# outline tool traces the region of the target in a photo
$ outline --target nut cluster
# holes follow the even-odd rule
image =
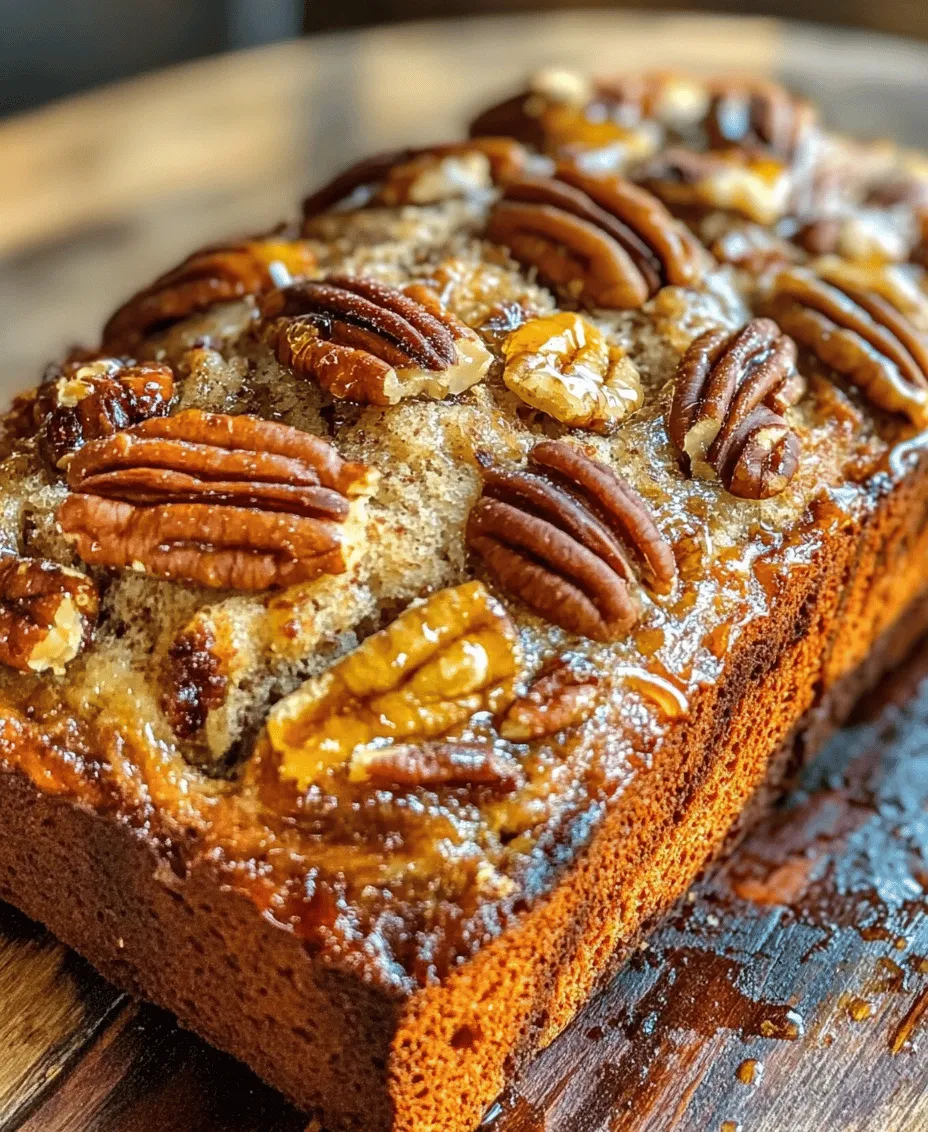
[[[796,346],[771,319],[757,318],[736,334],[712,330],[694,340],[678,367],[674,397],[668,417],[668,433],[689,472],[703,479],[719,479],[728,491],[743,498],[764,499],[783,491],[799,467],[800,441],[781,414],[802,396],[805,384],[795,368]]]
[[[622,163],[646,157],[658,146],[666,129],[684,129],[697,123],[705,114],[710,96],[703,81],[663,70],[595,79],[567,70],[542,70],[531,77],[529,89],[481,113],[470,125],[471,136],[506,134],[557,158],[600,149],[617,169]]]
[[[467,141],[389,151],[361,160],[342,172],[303,201],[303,215],[306,222],[340,205],[356,207],[371,206],[391,207],[432,204],[487,189],[516,175],[523,169],[527,158],[526,151],[513,137],[478,137]]]
[[[34,415],[38,430],[40,447],[49,464],[56,469],[64,469],[75,453],[87,443],[108,436],[150,418],[167,415],[174,395],[174,376],[169,366],[155,362],[134,362],[113,358],[104,358],[91,361],[71,362],[52,370],[39,390],[34,402]]]
[[[22,671],[64,673],[66,665],[75,658],[90,638],[98,615],[99,601],[96,586],[86,575],[53,562],[39,559],[8,556],[0,558],[0,663]]]
[[[434,293],[423,285],[412,285],[400,290],[367,278],[337,275],[318,281],[298,283],[271,293],[262,303],[265,335],[281,363],[316,380],[333,397],[387,406],[412,396],[424,395],[438,399],[462,392],[483,378],[493,359],[477,335],[444,309]]]
[[[708,143],[711,149],[736,148],[790,162],[815,127],[816,113],[811,104],[793,94],[778,83],[761,80],[750,81],[732,80],[715,83],[705,122]]]
[[[826,271],[824,277],[799,268],[783,272],[777,277],[769,303],[769,312],[798,343],[812,351],[821,362],[856,385],[873,404],[891,413],[902,413],[920,428],[928,427],[928,342],[909,319],[888,297],[866,286],[854,276],[839,270]]]
[[[236,417],[191,410],[167,418],[154,419],[83,448],[68,465],[68,484],[72,492],[58,510],[58,523],[84,561],[94,565],[137,569],[157,576],[212,587],[254,591],[283,586],[346,570],[349,559],[350,518],[361,498],[371,492],[374,478],[368,467],[344,462],[330,443],[291,427],[246,416]]]
[[[666,284],[693,286],[702,273],[702,253],[693,237],[679,224],[652,194],[617,176],[593,176],[565,163],[554,178],[522,177],[509,182],[488,220],[487,238],[506,246],[517,261],[536,269],[544,280],[564,289],[571,297],[593,306],[617,309],[636,309]]]
[[[305,276],[315,269],[316,259],[308,244],[303,241],[269,237],[201,249],[131,298],[111,316],[103,330],[103,350],[112,354],[132,353],[144,337],[215,305],[261,294],[291,279]]]
[[[520,668],[516,630],[503,610],[478,581],[440,591],[421,605],[413,606],[321,675],[310,679],[274,707],[266,724],[270,745],[280,758],[280,774],[304,790],[334,769],[347,767],[351,780],[403,786],[483,785],[509,790],[520,778],[519,768],[505,753],[460,737],[460,732],[478,712],[498,713],[513,701],[513,685]]]
[[[527,404],[572,427],[607,433],[643,403],[643,392],[637,369],[622,349],[585,318],[573,312],[560,312],[526,322],[507,337],[502,347],[505,360],[504,381],[508,388]]]
[[[620,638],[634,625],[640,612],[632,587],[637,573],[657,593],[669,593],[677,574],[672,550],[652,519],[644,501],[612,470],[563,441],[542,441],[531,450],[529,469],[502,469],[483,461],[484,492],[470,513],[466,529],[467,543],[478,553],[499,585],[553,624],[582,636],[606,642]]]

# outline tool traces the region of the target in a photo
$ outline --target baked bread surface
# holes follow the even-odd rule
[[[0,493],[2,656],[2,891],[124,985],[157,1001],[336,1126],[469,1129],[512,1071],[565,1025],[580,1002],[722,845],[744,807],[822,735],[849,698],[920,629],[928,542],[928,304],[920,232],[928,179],[915,157],[826,135],[805,106],[772,86],[647,77],[633,91],[550,75],[477,130],[514,136],[387,155],[307,201],[303,225],[198,253],[113,315],[97,348],[67,358],[7,416]],[[732,398],[769,369],[768,393],[751,405]],[[711,378],[728,373],[735,390],[712,410]],[[734,420],[727,450],[711,442]]]

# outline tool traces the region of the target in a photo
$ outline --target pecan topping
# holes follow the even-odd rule
[[[801,398],[805,384],[795,368],[796,346],[771,319],[757,318],[735,335],[722,330],[706,332],[692,343],[679,365],[674,396],[668,419],[668,433],[689,471],[703,479],[720,479],[728,491],[743,498],[764,499],[783,491],[798,468],[800,446],[798,437],[780,414]]]
[[[516,742],[529,742],[581,724],[591,716],[596,707],[599,680],[594,674],[581,672],[560,658],[538,675],[524,696],[515,700],[506,713],[499,727],[499,733],[504,739]]]
[[[266,724],[271,745],[281,758],[280,774],[305,789],[333,768],[349,765],[351,777],[401,783],[417,778],[424,784],[486,782],[488,776],[504,777],[489,754],[464,756],[454,734],[480,712],[500,713],[513,699],[512,687],[520,666],[515,629],[503,610],[480,582],[470,582],[435,594],[423,604],[408,609],[386,628],[375,634],[320,676],[312,678],[274,707]],[[452,745],[443,750],[431,745],[439,738]]]
[[[24,671],[42,672],[49,670],[60,676],[89,640],[97,618],[99,605],[97,590],[92,581],[83,574],[50,561],[32,558],[0,557],[0,663]]]
[[[39,441],[43,454],[52,467],[63,469],[77,451],[90,441],[105,437],[150,418],[167,415],[174,392],[174,376],[169,366],[154,362],[133,362],[111,357],[87,362],[71,362],[54,369],[40,388],[34,406],[35,420],[39,427]]]
[[[649,156],[660,142],[662,132],[657,123],[686,128],[703,118],[709,97],[704,82],[669,72],[653,72],[592,80],[581,74],[560,70],[544,70],[532,76],[529,89],[483,112],[470,125],[471,136],[503,134],[557,157],[595,150],[605,151],[616,166],[627,160]]]
[[[165,661],[165,692],[162,698],[162,708],[178,738],[190,740],[203,730],[210,712],[223,704],[227,695],[228,679],[214,631],[205,618],[198,617],[176,637],[168,651]]]
[[[467,542],[484,560],[494,579],[535,611],[563,629],[597,640],[610,642],[626,633],[638,619],[638,607],[630,588],[635,575],[629,556],[646,584],[658,593],[669,593],[677,573],[672,550],[652,520],[643,500],[612,470],[563,441],[544,441],[535,446],[530,455],[531,470],[504,470],[483,462],[484,494],[471,511],[466,528]]]
[[[506,246],[517,261],[537,269],[543,278],[591,305],[610,308],[637,308],[666,284],[689,286],[697,282],[701,273],[701,253],[694,239],[650,193],[616,176],[592,176],[566,164],[559,167],[556,178],[522,177],[508,183],[488,222],[487,237]]]
[[[484,189],[518,174],[526,164],[526,151],[514,138],[500,136],[385,152],[357,162],[307,198],[303,204],[303,216],[307,221],[339,205],[362,207],[368,205],[389,207],[432,204]]]
[[[525,403],[570,426],[607,433],[643,403],[643,392],[637,369],[619,346],[612,343],[591,323],[574,312],[561,312],[526,322],[507,337],[502,348],[505,359],[504,383]]]
[[[798,192],[794,172],[783,164],[740,150],[702,153],[672,146],[638,169],[635,178],[668,205],[679,208],[729,211],[738,213],[762,225],[773,225],[790,210]]]
[[[168,418],[155,419],[86,446],[70,462],[67,481],[72,493],[59,508],[58,523],[84,561],[94,565],[139,569],[157,576],[219,588],[259,590],[293,584],[347,569],[359,505],[375,484],[372,471],[363,465],[344,462],[329,442],[291,427],[246,416],[229,416],[189,410]]]
[[[132,351],[144,336],[218,304],[264,293],[294,278],[305,276],[315,269],[316,258],[306,243],[270,237],[202,249],[134,296],[111,316],[103,330],[103,349],[115,354]]]
[[[734,80],[716,84],[716,91],[710,103],[705,124],[709,146],[713,149],[726,149],[732,146],[790,161],[816,125],[816,112],[809,102],[796,96],[777,83],[763,80],[742,81]]]
[[[511,756],[486,744],[442,742],[420,744],[396,744],[386,747],[359,747],[352,757],[349,769],[349,780],[356,782],[366,782],[378,787],[418,787],[433,789],[443,786],[460,787],[487,787],[502,791],[511,791],[521,784],[523,777],[520,766]]]
[[[815,353],[820,361],[855,384],[878,408],[905,415],[920,428],[928,427],[928,343],[905,314],[884,295],[836,271],[823,278],[798,268],[778,275],[768,311],[795,340]]]
[[[417,283],[399,290],[366,278],[335,275],[321,281],[298,283],[271,293],[261,304],[267,339],[274,347],[278,360],[298,373],[311,376],[334,397],[387,406],[420,394],[437,399],[462,392],[483,378],[493,359],[477,335],[447,311],[432,291]]]

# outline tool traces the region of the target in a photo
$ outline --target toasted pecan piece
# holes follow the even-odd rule
[[[643,500],[617,474],[564,441],[542,441],[530,453],[531,470],[501,469],[483,460],[484,492],[470,513],[466,529],[467,544],[481,556],[495,580],[540,615],[566,630],[603,642],[619,638],[637,622],[639,610],[632,588],[637,570],[645,584],[660,594],[670,592],[677,573],[672,550],[654,523]]]
[[[395,744],[385,747],[368,746],[357,749],[350,760],[349,777],[351,781],[368,783],[373,786],[435,789],[441,787],[485,787],[504,792],[511,791],[521,784],[524,778],[520,765],[511,755],[488,744],[441,741],[418,744]]]
[[[47,560],[5,556],[0,558],[0,663],[24,671],[41,672],[50,670],[59,676],[89,640],[98,615],[99,603],[97,589],[92,580],[82,573]]]
[[[512,703],[500,723],[499,732],[504,739],[517,742],[529,742],[579,725],[589,719],[596,707],[599,693],[599,679],[594,673],[577,669],[561,658],[557,658],[553,663],[546,665],[534,680],[526,692]]]
[[[751,152],[768,155],[790,162],[816,128],[817,114],[812,104],[773,81],[755,78],[730,78],[717,80],[709,85],[712,93],[705,122],[708,144],[711,149],[741,148]]]
[[[113,314],[104,327],[102,350],[114,354],[131,353],[144,336],[218,304],[261,294],[294,278],[302,277],[314,271],[317,259],[308,244],[300,240],[288,240],[282,237],[268,237],[201,249],[131,298]]]
[[[541,277],[593,306],[622,309],[639,307],[665,284],[688,286],[698,283],[702,273],[702,252],[695,240],[652,194],[617,176],[592,176],[565,162],[554,178],[522,177],[509,182],[489,218],[486,237],[507,246],[516,260],[539,271]]]
[[[301,790],[330,772],[347,765],[351,778],[401,785],[504,785],[515,781],[501,756],[478,755],[469,741],[465,759],[455,732],[480,712],[499,713],[514,699],[513,685],[521,665],[515,628],[502,608],[480,582],[471,582],[433,594],[425,603],[411,607],[320,676],[313,677],[275,706],[268,719],[267,730],[271,746],[280,758],[280,776],[296,781]]]
[[[572,427],[607,433],[643,404],[643,391],[638,371],[623,349],[590,322],[574,312],[559,312],[526,322],[508,335],[502,346],[505,362],[503,378],[506,386],[527,404]]]
[[[917,427],[928,427],[928,342],[906,315],[885,296],[836,270],[824,277],[799,268],[783,272],[776,279],[768,305],[770,315],[799,343],[813,352],[824,364],[856,385],[874,405],[889,412],[905,414]]]
[[[327,441],[279,423],[191,410],[167,418],[154,419],[83,448],[68,466],[68,483],[72,493],[59,508],[58,523],[85,562],[95,565],[138,569],[162,577],[220,588],[259,590],[309,580],[325,573],[340,573],[348,567],[355,524],[348,521],[376,481],[370,468],[345,462]]]
[[[719,479],[730,493],[749,499],[764,499],[783,491],[799,466],[800,442],[781,414],[802,396],[805,386],[795,367],[796,345],[771,319],[757,318],[734,335],[722,330],[707,332],[693,342],[679,364],[673,401],[668,416],[668,433],[687,469],[700,478]]]
[[[499,136],[389,151],[361,160],[339,174],[324,186],[307,197],[303,203],[303,220],[310,221],[320,214],[347,202],[392,207],[410,204],[431,204],[488,188],[518,174],[526,163],[527,155],[524,147],[511,137]]]
[[[367,278],[333,274],[324,280],[300,283],[269,294],[262,304],[264,335],[273,348],[280,363],[313,378],[334,397],[382,405],[394,404],[408,397],[424,395],[438,399],[462,392],[483,378],[492,362],[492,356],[477,335],[444,309],[434,293],[419,283],[400,290]]]
[[[39,390],[33,407],[42,453],[53,468],[63,469],[77,451],[90,441],[102,438],[150,418],[168,414],[174,393],[174,376],[170,366],[155,362],[138,362],[114,358],[102,358],[97,360],[70,362],[52,370]]]

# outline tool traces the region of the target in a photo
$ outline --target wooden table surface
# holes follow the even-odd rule
[[[773,72],[818,98],[835,124],[928,146],[928,50],[909,44],[758,21],[596,13],[411,26],[331,36],[196,64],[86,95],[0,125],[0,398],[35,380],[43,364],[72,341],[92,341],[102,319],[120,298],[198,245],[220,236],[254,230],[294,213],[302,191],[353,156],[404,142],[434,140],[459,133],[470,110],[513,87],[531,67],[561,61],[606,70],[653,64]],[[783,809],[755,833],[720,873],[693,893],[599,999],[542,1055],[485,1119],[492,1132],[853,1132],[900,1132],[928,1127],[928,646],[867,705],[868,718],[843,732]],[[176,1029],[169,1016],[127,1000],[35,925],[0,904],[0,1132],[296,1132],[306,1121],[235,1062]]]

